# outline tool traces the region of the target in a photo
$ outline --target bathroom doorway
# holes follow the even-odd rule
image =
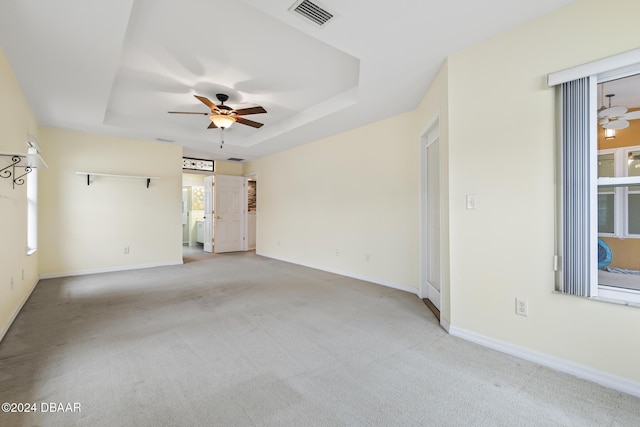
[[[182,240],[183,248],[190,248],[191,251],[202,251],[204,239],[204,209],[205,191],[204,180],[207,175],[202,174],[183,174],[182,183]]]
[[[247,177],[247,188],[248,194],[247,198],[248,202],[247,211],[247,251],[256,250],[257,232],[257,179],[255,175]]]

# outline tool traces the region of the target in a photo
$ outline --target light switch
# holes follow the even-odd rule
[[[476,196],[474,195],[466,195],[466,209],[471,210],[475,210],[476,208]]]

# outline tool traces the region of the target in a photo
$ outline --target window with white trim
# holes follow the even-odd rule
[[[640,48],[626,53],[549,75],[549,85],[558,87],[561,135],[559,145],[558,198],[559,214],[557,266],[558,292],[640,306]]]
[[[27,254],[31,255],[37,251],[38,243],[38,167],[33,167],[26,177],[27,211]],[[40,154],[37,144],[34,139],[28,143],[28,154],[35,155]]]

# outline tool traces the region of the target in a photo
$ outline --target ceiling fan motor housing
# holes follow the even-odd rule
[[[229,95],[218,93],[216,96],[221,105],[216,105],[204,96],[194,95],[194,97],[204,104],[210,109],[210,113],[186,112],[171,111],[168,113],[179,114],[201,114],[208,115],[211,121],[209,128],[227,128],[232,124],[236,122],[250,127],[259,128],[264,124],[247,119],[243,116],[247,115],[267,113],[263,107],[259,106],[237,109],[238,110],[223,104],[229,99]]]

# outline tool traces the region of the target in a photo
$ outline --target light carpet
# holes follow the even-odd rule
[[[75,277],[42,280],[0,345],[0,402],[80,404],[80,412],[0,413],[0,426],[497,426],[638,426],[640,422],[640,399],[446,335],[422,301],[415,295],[349,278],[244,253],[224,255],[187,255],[185,265]]]

